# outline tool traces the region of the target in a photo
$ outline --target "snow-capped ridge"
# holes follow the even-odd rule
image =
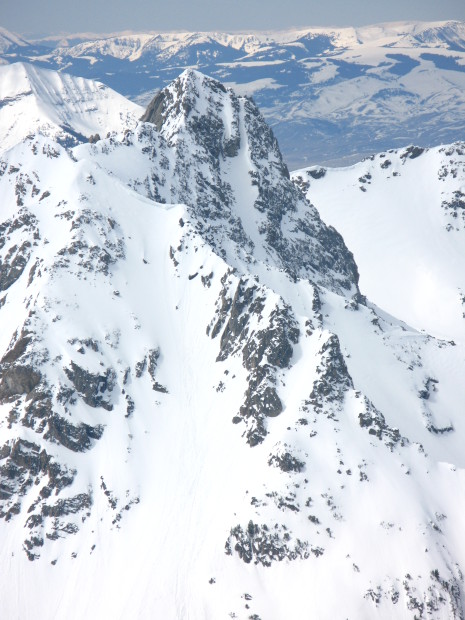
[[[11,32],[0,26],[0,54],[7,53],[12,48],[21,47],[25,47],[29,45],[29,42],[14,33]]]
[[[465,23],[458,21],[445,21],[443,22],[416,24],[396,42],[391,44],[392,47],[404,47],[413,45],[415,47],[429,47],[433,49],[447,49],[453,51],[465,51]]]
[[[59,138],[62,143],[73,144],[87,140],[89,136],[98,133],[105,135],[109,132],[135,126],[141,108],[100,83],[58,72],[39,68],[27,63],[20,62],[0,67],[0,130],[3,136],[1,148],[7,149],[39,130]]]
[[[117,33],[83,42],[73,46],[63,46],[56,49],[57,54],[78,57],[90,54],[107,55],[133,62],[145,54],[160,53],[166,58],[172,57],[191,47],[199,46],[216,45],[242,52],[246,55],[266,50],[271,44],[294,45],[301,40],[326,37],[330,46],[337,49],[366,44],[392,45],[397,39],[434,46],[439,42],[443,45],[455,45],[457,40],[463,41],[464,22],[451,20],[434,22],[390,22],[358,27],[303,27],[272,31],[232,32],[211,31],[195,32],[165,32]]]

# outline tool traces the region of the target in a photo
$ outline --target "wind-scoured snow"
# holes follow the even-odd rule
[[[254,103],[195,71],[186,71],[155,98],[141,121],[92,144],[65,146],[39,131],[0,154],[0,513],[2,614],[9,618],[130,618],[280,620],[284,618],[463,618],[465,549],[462,535],[464,459],[463,453],[464,347],[421,332],[364,299],[363,272],[359,290],[357,266],[339,234],[326,225],[290,178],[274,137]],[[75,100],[62,104],[73,109],[81,100],[75,91]]]

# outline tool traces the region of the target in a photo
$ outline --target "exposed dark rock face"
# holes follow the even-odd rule
[[[203,119],[204,117],[195,114],[197,104],[200,94],[198,87],[194,80],[191,80],[187,89],[179,78],[173,82],[173,88],[165,88],[156,95],[150,103],[146,111],[141,118],[141,122],[149,122],[155,124],[159,132],[162,129],[165,122],[171,117],[175,117],[179,118],[186,117],[190,119],[195,125],[199,118]],[[213,93],[226,92],[225,87],[219,82],[203,75],[204,85]],[[214,117],[213,124],[216,125],[217,121]],[[204,122],[208,122],[206,118]]]
[[[82,423],[76,426],[55,411],[55,406],[72,400],[73,389],[64,398],[64,391],[59,392],[55,404],[53,394],[42,374],[29,365],[33,358],[29,350],[33,343],[32,335],[24,328],[20,335],[1,360],[0,365],[0,391],[2,403],[25,396],[21,421],[23,426],[30,428],[39,434],[44,434],[44,438],[57,443],[74,452],[81,452],[90,448],[92,440],[100,439],[104,428],[98,425],[94,427]],[[1,458],[6,460],[0,469],[0,484],[4,491],[3,498],[9,499],[8,510],[2,509],[4,518],[10,518],[15,512],[19,500],[14,501],[8,498],[21,497],[31,485],[48,476],[48,483],[41,489],[41,498],[47,498],[53,490],[58,493],[66,486],[72,483],[74,476],[66,467],[56,462],[37,444],[19,439],[12,444],[5,444],[0,452]],[[91,403],[95,406],[103,406],[103,393],[109,386],[109,377],[114,378],[110,372],[103,376],[103,381],[87,374],[75,364],[72,375],[79,389],[83,389],[83,400]],[[10,425],[21,415],[21,409],[12,408],[10,415]]]
[[[293,181],[294,183],[302,193],[302,194],[306,195],[311,185],[310,181],[305,177],[305,179],[303,175],[293,176]],[[305,176],[308,176],[308,172],[307,175]]]
[[[408,158],[409,159],[414,159],[418,157],[424,153],[426,149],[416,146],[411,145],[399,156],[404,160]]]
[[[87,494],[81,494],[68,499],[58,500],[54,505],[44,505],[42,509],[42,516],[60,517],[72,514],[75,514],[85,508],[90,508],[92,501],[91,496]]]
[[[26,366],[12,366],[1,371],[0,390],[0,402],[4,402],[10,400],[12,397],[25,394],[28,395],[40,383],[41,375],[30,367]]]
[[[43,449],[37,444],[21,439],[17,439],[12,442],[8,442],[0,448],[0,517],[8,520],[15,514],[19,513],[21,502],[21,498],[32,485],[39,479],[46,476],[47,482],[40,492],[40,501],[49,497],[53,491],[58,493],[73,482],[75,473],[67,468],[60,465]]]
[[[316,180],[322,178],[326,175],[326,169],[324,168],[320,168],[313,170],[309,170],[309,174],[312,178]]]
[[[465,221],[465,194],[460,190],[455,190],[448,200],[442,200],[441,206],[444,210],[446,214],[451,219],[446,229],[450,230],[457,227],[459,221],[462,225]]]
[[[0,362],[0,403],[10,402],[19,396],[25,395],[29,399],[34,398],[32,394],[39,384],[41,380],[41,374],[32,364],[32,360],[26,353],[28,347],[32,341],[32,337],[25,328],[18,337],[13,339],[9,349],[5,354]]]
[[[276,307],[272,312],[270,316],[270,325],[267,329],[257,332],[255,339],[248,342],[243,352],[243,358],[245,366],[248,370],[252,370],[258,367],[263,361],[265,356],[268,363],[282,369],[287,368],[290,364],[293,353],[293,345],[297,344],[299,339],[299,330],[291,309],[286,303],[281,307]]]
[[[24,542],[24,549],[30,561],[34,561],[40,557],[39,549],[44,545],[45,541],[55,541],[65,536],[75,534],[79,531],[79,527],[73,520],[74,515],[85,513],[85,516],[81,516],[81,521],[85,520],[90,514],[90,510],[92,505],[92,495],[89,493],[80,493],[70,498],[64,499],[60,499],[53,504],[36,502],[32,508],[38,511],[27,518],[26,525],[30,531],[28,536]]]
[[[240,417],[236,416],[233,421],[237,423],[244,419],[247,427],[245,434],[249,445],[254,446],[262,442],[267,433],[266,428],[266,418],[279,415],[284,408],[276,390],[276,371],[290,366],[293,353],[293,345],[297,344],[299,337],[299,329],[290,307],[280,299],[269,314],[263,315],[267,290],[243,278],[238,281],[236,288],[230,274],[226,274],[222,281],[223,287],[217,305],[217,312],[207,331],[214,339],[221,331],[220,350],[216,361],[225,361],[231,356],[241,353],[244,368],[250,373],[247,378],[248,384],[244,402],[240,409]]]
[[[428,431],[437,435],[454,432],[454,428],[452,424],[438,426],[435,422],[434,415],[433,415],[429,401],[434,399],[434,395],[438,390],[438,380],[431,377],[428,377],[424,382],[423,388],[419,391],[418,396],[423,401],[423,413]]]
[[[437,387],[438,382],[437,380],[430,377],[425,381],[424,387],[419,393],[420,398],[425,400],[429,400],[431,393],[437,391]]]
[[[45,539],[54,540],[67,534],[72,534],[78,531],[77,524],[62,519],[68,515],[89,509],[91,503],[90,494],[78,494],[53,504],[48,502],[52,495],[59,495],[62,490],[74,483],[76,471],[60,463],[38,444],[22,439],[17,439],[4,444],[0,449],[0,517],[8,520],[22,511],[22,497],[36,485],[40,486],[35,500],[29,508],[26,525],[30,532],[24,542],[24,549],[29,559],[33,560],[39,557],[39,548],[43,546]],[[39,433],[47,429],[43,438],[61,445],[74,452],[81,452],[91,448],[91,441],[99,439],[103,432],[103,427],[99,426],[92,427],[86,424],[75,425],[53,412],[50,392],[46,398],[38,400],[34,409],[29,405],[22,420],[23,425],[29,426]],[[36,408],[39,401],[41,408]],[[40,424],[36,425],[38,416]]]
[[[125,250],[124,241],[114,221],[98,212],[90,209],[82,209],[79,214],[71,213],[71,231],[74,231],[69,244],[59,250],[55,264],[55,269],[64,268],[77,272],[82,279],[82,271],[97,274],[109,275],[112,266],[125,257]],[[89,230],[94,232],[93,237],[98,233],[98,243],[89,244]],[[85,196],[81,200],[86,201]]]
[[[445,615],[453,620],[462,620],[465,616],[465,611],[463,605],[463,576],[458,566],[450,566],[445,577],[438,569],[434,569],[422,580],[415,579],[410,573],[406,573],[402,580],[398,579],[391,584],[385,584],[369,589],[365,595],[365,599],[371,601],[375,607],[386,607],[390,604],[397,605],[401,596],[405,596],[407,608],[415,619],[422,620],[429,618],[441,617]]]
[[[349,389],[353,389],[353,383],[349,373],[343,356],[340,347],[339,339],[335,334],[331,334],[327,341],[323,344],[319,352],[320,360],[317,368],[318,374],[318,378],[314,383],[308,404],[312,405],[316,411],[323,412],[327,408],[341,410],[345,395]]]
[[[162,393],[168,393],[167,388],[159,383],[156,378],[156,373],[159,359],[161,354],[159,348],[150,350],[146,356],[141,361],[136,363],[135,370],[136,378],[140,378],[148,368],[148,372],[151,379],[153,390]]]
[[[152,380],[152,386],[153,390],[163,393],[167,393],[168,391],[165,387],[158,382],[155,377],[159,358],[160,358],[160,349],[155,349],[148,352],[148,371],[150,376]]]
[[[311,547],[308,542],[293,538],[292,533],[287,530],[286,526],[277,524],[270,528],[265,524],[259,525],[250,520],[246,528],[238,525],[231,529],[230,535],[226,542],[225,549],[227,554],[237,553],[241,560],[248,564],[253,563],[269,567],[273,561],[307,559],[311,553],[317,557],[323,554],[324,550],[319,547]]]
[[[365,397],[363,397],[364,411],[360,413],[358,417],[361,428],[367,428],[370,435],[372,435],[385,443],[391,450],[399,443],[403,446],[408,444],[408,440],[401,436],[399,429],[390,427],[386,422],[385,418],[381,412]]]
[[[40,557],[40,550],[47,540],[53,540],[78,531],[78,525],[66,519],[67,515],[90,509],[90,496],[81,493],[66,499],[59,499],[57,504],[50,503],[51,495],[58,495],[75,481],[76,471],[57,461],[41,444],[18,437],[5,443],[0,449],[0,517],[9,520],[22,512],[23,497],[38,485],[37,497],[28,508],[28,516],[25,524],[29,533],[24,541],[24,550],[30,560]],[[74,424],[56,411],[76,402],[75,389],[62,386],[57,392],[48,385],[46,378],[40,370],[40,361],[47,361],[47,351],[40,353],[39,340],[26,325],[19,334],[14,337],[10,346],[0,362],[0,400],[4,403],[12,402],[9,418],[10,428],[19,421],[46,440],[60,445],[73,452],[82,452],[91,448],[92,442],[99,439],[104,431],[102,425]],[[114,371],[95,377],[78,366],[71,364],[71,375],[84,401],[96,406],[109,407],[103,397],[115,381]]]
[[[245,394],[245,400],[240,410],[241,415],[247,418],[253,418],[254,422],[247,433],[248,443],[252,446],[262,441],[266,433],[265,428],[265,418],[279,415],[284,408],[275,388],[275,376],[277,368],[283,369],[289,367],[293,353],[293,344],[298,344],[299,332],[295,319],[289,306],[285,305],[281,307],[276,307],[271,313],[268,327],[255,333],[254,337],[249,339],[243,350],[243,364],[250,372],[248,379],[248,388]]]
[[[0,291],[5,291],[21,276],[25,268],[29,258],[31,245],[29,241],[25,241],[19,248],[15,245],[10,248],[3,261],[0,267]]]
[[[164,91],[161,91],[155,96],[149,104],[145,112],[140,119],[142,122],[146,122],[153,123],[156,127],[159,132],[162,127],[164,118],[163,114],[166,102],[166,96]]]
[[[114,370],[109,368],[104,374],[93,374],[87,371],[72,361],[71,368],[65,369],[66,374],[86,404],[92,407],[101,407],[109,411],[113,410],[113,405],[106,399],[114,388],[116,377]]]
[[[20,209],[16,218],[8,220],[0,224],[0,292],[8,290],[22,275],[31,255],[32,245],[32,240],[39,237],[36,219],[26,208]]]
[[[287,473],[292,472],[302,472],[305,468],[305,463],[290,453],[288,451],[272,455],[271,454],[268,464],[279,467],[282,471]]]
[[[45,438],[60,444],[74,452],[83,452],[90,449],[93,440],[101,439],[104,429],[102,425],[92,426],[82,423],[76,426],[72,424],[57,414],[52,414],[48,420],[48,429],[44,436]]]
[[[22,329],[15,332],[9,347],[0,362],[0,403],[10,403],[9,428],[20,422],[22,426],[34,431],[38,437],[37,442],[18,437],[7,442],[0,448],[0,518],[8,520],[24,512],[24,497],[38,487],[35,500],[27,509],[28,516],[25,524],[28,534],[24,541],[24,550],[30,560],[40,557],[40,550],[47,541],[78,532],[78,524],[68,519],[69,515],[89,510],[90,495],[79,493],[65,499],[59,499],[57,504],[50,503],[50,498],[57,495],[74,483],[77,472],[50,455],[48,446],[44,447],[40,436],[73,452],[82,452],[91,448],[93,442],[99,439],[103,432],[103,425],[76,424],[68,419],[69,411],[67,407],[75,404],[79,395],[89,405],[112,409],[105,397],[112,391],[116,377],[111,368],[103,375],[92,375],[73,362],[69,370],[72,387],[63,385],[51,388],[42,367],[49,360],[49,352],[41,345],[41,338],[36,334],[35,312],[31,312]],[[91,338],[84,341],[91,351],[99,348]]]

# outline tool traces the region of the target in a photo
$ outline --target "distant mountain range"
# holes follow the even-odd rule
[[[432,146],[465,138],[465,25],[462,21],[431,23],[396,23],[357,28],[310,28],[280,32],[240,33],[166,33],[120,34],[110,36],[72,35],[67,39],[51,38],[28,42],[4,30],[0,30],[0,60],[9,63],[20,60],[80,76],[99,80],[132,100],[145,105],[153,95],[186,68],[194,68],[234,86],[237,92],[253,96],[279,139],[285,156],[291,168],[312,164],[335,164],[350,163],[365,155],[412,143],[422,146]]]

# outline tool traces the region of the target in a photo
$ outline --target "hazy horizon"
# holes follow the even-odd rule
[[[77,34],[108,34],[127,31],[136,32],[217,31],[228,32],[280,30],[320,27],[355,27],[394,22],[465,20],[465,2],[461,0],[443,0],[439,6],[436,0],[410,0],[409,4],[402,0],[393,0],[388,4],[378,5],[366,0],[354,0],[349,4],[344,0],[328,0],[324,3],[312,3],[307,0],[288,0],[285,7],[279,0],[269,0],[265,6],[258,0],[237,0],[233,3],[213,0],[199,0],[193,3],[186,0],[172,0],[169,4],[144,0],[134,0],[130,4],[125,0],[102,1],[81,0],[79,5],[69,0],[48,0],[45,8],[34,0],[5,0],[0,14],[0,25],[8,30],[25,37],[67,36]]]
[[[450,22],[454,21],[465,22],[465,17],[463,20],[453,19],[431,20],[397,20],[373,22],[356,26],[352,24],[336,24],[318,25],[306,23],[296,26],[268,28],[242,28],[230,29],[222,28],[200,29],[171,28],[159,29],[144,28],[130,29],[129,28],[103,31],[101,30],[74,30],[50,32],[21,32],[6,28],[7,31],[27,39],[48,39],[82,37],[96,38],[103,37],[110,37],[113,35],[121,35],[154,34],[161,33],[172,34],[189,32],[206,33],[215,32],[229,34],[248,34],[274,32],[295,31],[311,29],[340,29],[353,27],[357,29],[373,26],[394,25],[394,24]]]

